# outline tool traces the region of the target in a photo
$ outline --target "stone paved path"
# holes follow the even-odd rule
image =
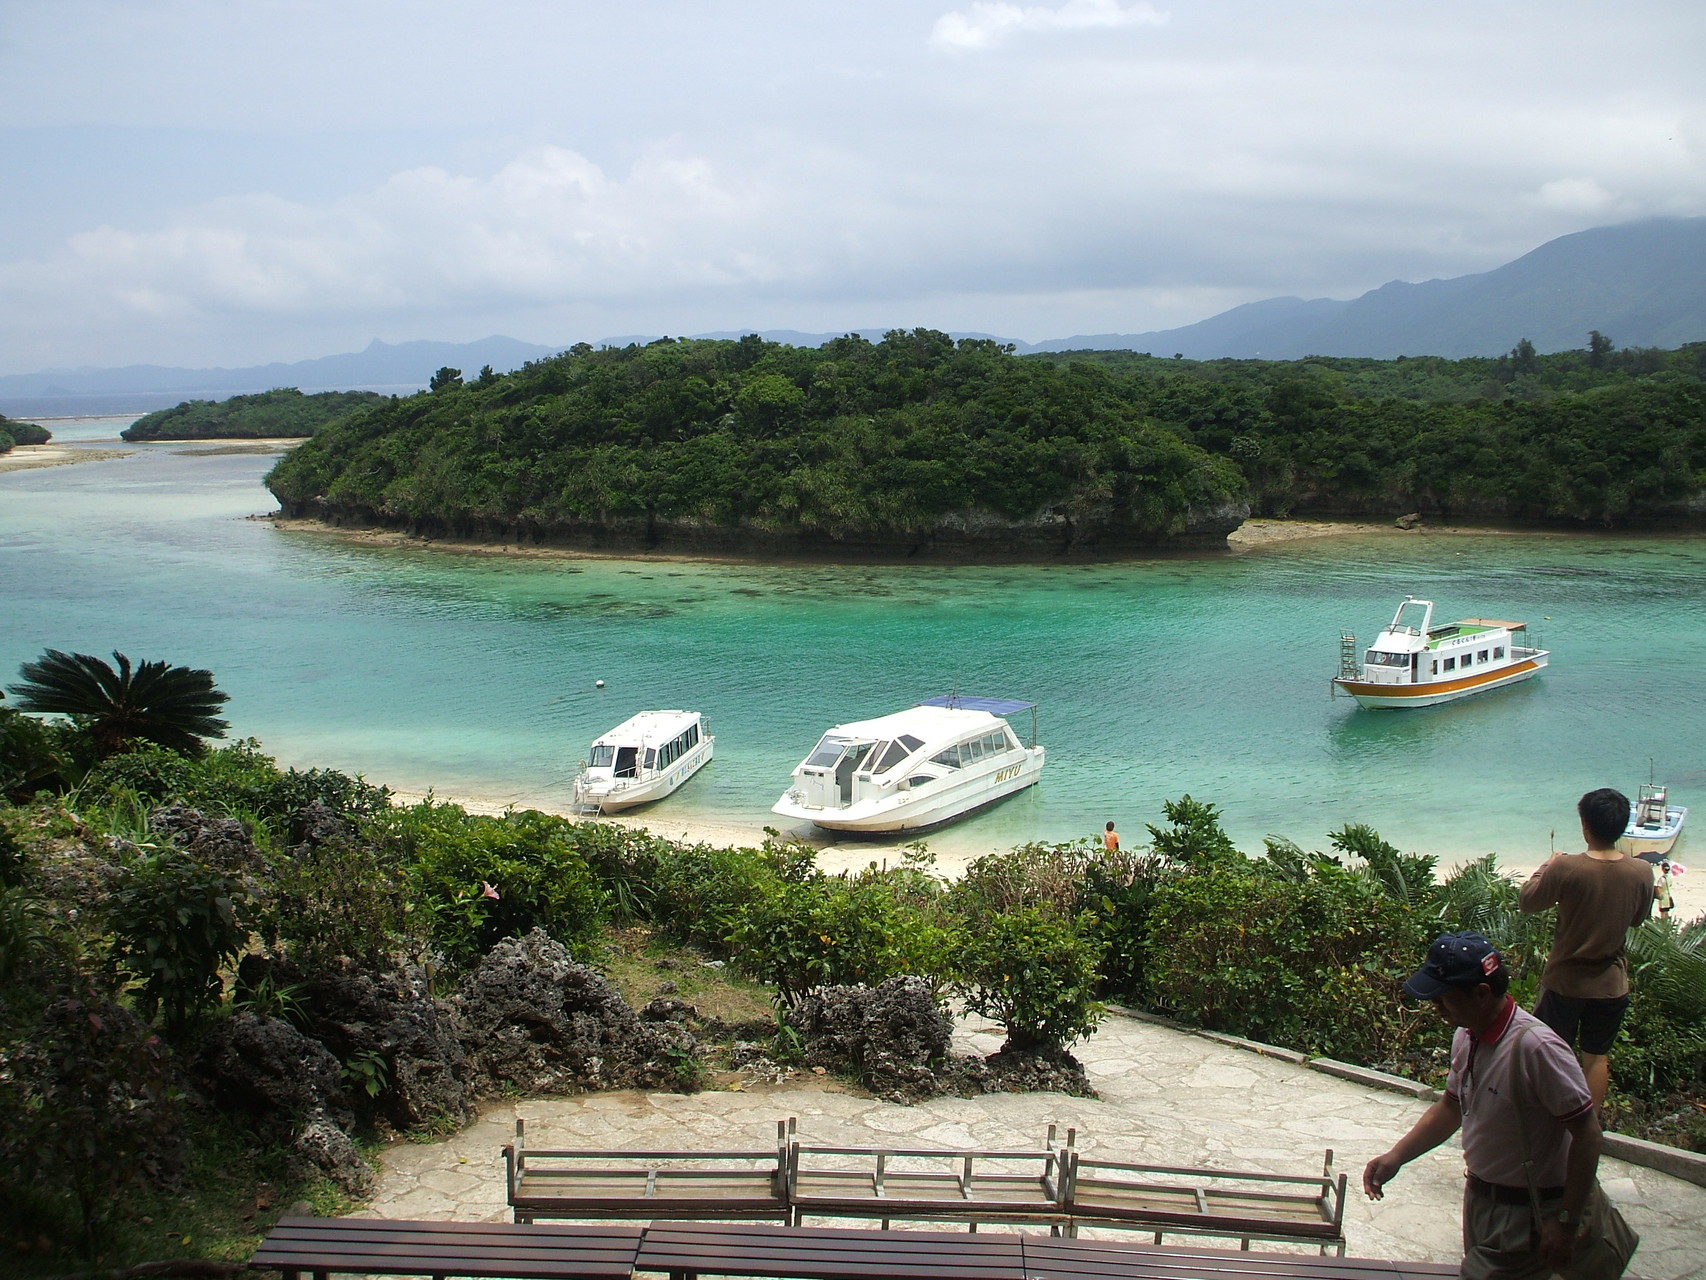
[[[1078,1127],[1081,1150],[1149,1162],[1315,1174],[1325,1147],[1335,1151],[1335,1167],[1352,1175],[1346,1225],[1351,1256],[1456,1261],[1462,1158],[1455,1140],[1408,1166],[1376,1204],[1356,1189],[1364,1163],[1390,1145],[1426,1106],[1422,1102],[1136,1019],[1110,1015],[1096,1035],[1076,1049],[1102,1097],[1093,1101],[1052,1094],[940,1099],[910,1107],[790,1084],[687,1095],[630,1091],[495,1105],[455,1138],[429,1144],[399,1143],[385,1153],[380,1186],[366,1216],[507,1221],[500,1150],[519,1116],[526,1119],[530,1146],[622,1148],[770,1147],[778,1119],[797,1115],[805,1140],[834,1144],[1006,1148],[1039,1146],[1048,1123]],[[1623,1162],[1604,1160],[1600,1181],[1644,1240],[1631,1270],[1649,1280],[1706,1280],[1706,1188]],[[1000,1031],[974,1022],[963,1025],[957,1048],[984,1054],[999,1048]]]

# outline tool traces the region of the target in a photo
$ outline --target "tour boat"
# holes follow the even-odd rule
[[[1035,703],[948,694],[883,717],[831,727],[793,773],[794,783],[771,812],[839,832],[881,834],[941,827],[1037,783],[1045,761],[1045,749],[1035,744]],[[1026,747],[1003,717],[1024,710],[1033,710],[1032,743]]]
[[[1528,680],[1548,665],[1550,652],[1530,645],[1525,623],[1472,617],[1441,627],[1432,626],[1433,602],[1406,597],[1392,621],[1359,658],[1354,634],[1341,635],[1341,670],[1332,685],[1350,694],[1362,707],[1397,708],[1431,706]]]
[[[1651,854],[1668,855],[1679,836],[1688,811],[1686,807],[1669,805],[1666,785],[1650,783],[1641,785],[1637,801],[1632,807],[1630,820],[1623,836],[1617,843],[1617,848],[1629,855]]]
[[[656,801],[674,792],[712,758],[714,739],[699,712],[679,710],[642,711],[596,739],[572,787],[576,809],[609,813]]]

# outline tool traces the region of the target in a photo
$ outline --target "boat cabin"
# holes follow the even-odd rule
[[[803,802],[814,808],[841,808],[869,799],[921,788],[1023,747],[1010,726],[989,712],[930,706],[920,706],[873,720],[830,728],[795,772],[795,785]]]
[[[701,741],[699,714],[679,711],[653,711],[635,716],[596,740],[590,750],[587,766],[589,771],[608,771],[608,776],[620,779],[638,779],[648,772],[666,770]]]

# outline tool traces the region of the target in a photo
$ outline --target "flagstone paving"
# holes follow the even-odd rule
[[[1035,1149],[1049,1123],[1077,1127],[1080,1151],[1143,1162],[1315,1174],[1326,1147],[1334,1151],[1334,1167],[1351,1175],[1345,1229],[1353,1256],[1439,1261],[1457,1260],[1463,1165],[1455,1140],[1410,1164],[1388,1187],[1385,1200],[1371,1203],[1359,1190],[1361,1168],[1409,1127],[1426,1103],[1123,1015],[1110,1015],[1094,1036],[1075,1049],[1102,1097],[1086,1100],[1054,1094],[998,1094],[904,1106],[795,1082],[689,1095],[627,1091],[496,1104],[454,1138],[425,1144],[399,1143],[385,1151],[378,1192],[363,1214],[374,1217],[508,1221],[500,1147],[512,1137],[516,1117],[526,1119],[529,1146],[547,1147],[766,1149],[775,1142],[775,1121],[797,1115],[803,1139],[826,1144]],[[1706,1280],[1706,1188],[1609,1158],[1601,1162],[1601,1183],[1644,1239],[1631,1271],[1650,1280]],[[956,1048],[986,1054],[1000,1047],[1000,1031],[973,1020],[962,1025]],[[1141,1233],[1108,1233],[1142,1241]]]

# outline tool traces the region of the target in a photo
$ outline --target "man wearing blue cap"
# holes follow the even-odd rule
[[[1459,1274],[1467,1280],[1540,1280],[1563,1268],[1574,1256],[1579,1224],[1594,1182],[1602,1142],[1594,1104],[1577,1057],[1559,1037],[1507,995],[1509,978],[1498,952],[1482,935],[1464,932],[1442,936],[1431,945],[1425,965],[1403,985],[1410,997],[1433,1002],[1440,1015],[1457,1027],[1445,1093],[1390,1150],[1367,1164],[1362,1183],[1371,1199],[1382,1199],[1384,1186],[1406,1164],[1461,1131],[1467,1174],[1463,1213],[1464,1256]],[[1520,1059],[1521,1079],[1512,1078]]]

